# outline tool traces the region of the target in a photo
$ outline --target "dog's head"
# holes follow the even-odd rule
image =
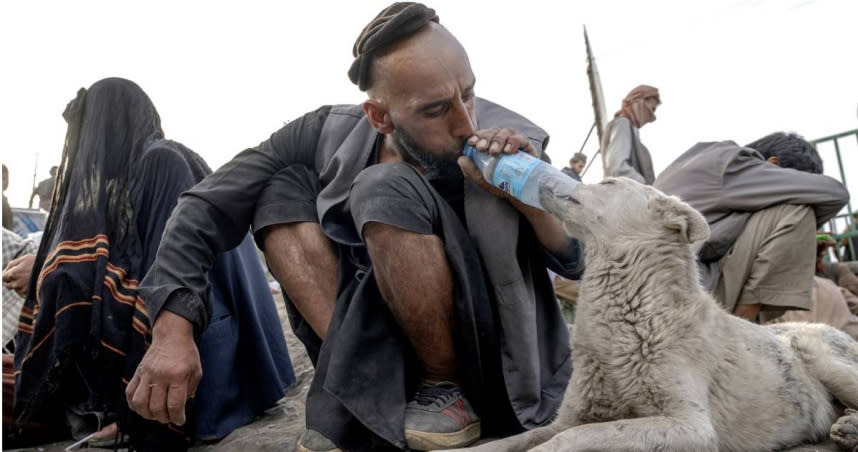
[[[585,184],[573,185],[560,178],[553,178],[546,181],[540,188],[541,203],[547,210],[559,218],[570,235],[588,242],[594,241],[605,244],[651,238],[674,240],[679,243],[689,244],[708,238],[709,230],[707,223],[701,214],[676,197],[668,196],[656,189],[639,183],[627,178],[608,178],[597,184]]]

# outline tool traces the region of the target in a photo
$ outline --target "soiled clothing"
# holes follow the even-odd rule
[[[512,425],[497,428],[507,433],[551,422],[571,373],[571,354],[564,340],[568,336],[544,267],[549,265],[564,276],[575,277],[582,271],[581,253],[575,241],[561,257],[544,252],[527,221],[508,203],[464,180],[458,196],[444,184],[438,186],[406,165],[375,165],[379,134],[372,128],[359,106],[324,107],[294,120],[256,148],[245,151],[183,196],[171,220],[154,266],[140,287],[152,315],[163,307],[204,326],[209,314],[204,298],[199,296],[199,273],[204,271],[214,251],[229,245],[252,224],[258,243],[268,225],[315,220],[340,250],[338,300],[325,343],[320,342],[291,306],[290,320],[316,362],[316,374],[307,399],[307,426],[318,430],[347,450],[385,446],[405,447],[402,425],[405,403],[419,377],[417,358],[383,301],[371,274],[372,267],[359,231],[367,217],[442,237],[456,279],[457,345],[467,395],[486,417],[488,430],[509,418]],[[486,100],[476,99],[478,127],[510,127],[529,136],[540,153],[547,138],[545,132],[518,115]],[[386,203],[372,189],[375,185],[391,189]],[[362,187],[358,200],[352,199],[352,185]]]
[[[607,124],[601,146],[605,177],[627,177],[644,184],[649,185],[653,184],[655,177],[650,153],[640,140],[639,131],[627,117],[618,116]]]
[[[778,321],[789,322],[802,322],[823,323],[834,327],[848,334],[858,341],[858,315],[850,311],[847,301],[844,296],[844,289],[825,278],[814,277],[814,283],[812,299],[812,305],[809,311],[791,311],[784,314]]]
[[[816,276],[818,276],[830,279],[840,286],[848,290],[857,297],[858,295],[858,277],[851,269],[849,265],[839,262],[822,263],[822,272]]]
[[[728,312],[732,312],[737,304],[761,304],[760,318],[762,322],[778,317],[786,310],[806,310],[811,308],[811,289],[815,263],[816,247],[814,233],[816,227],[814,213],[808,206],[781,204],[753,213],[731,250],[710,268],[718,270],[702,279],[705,287],[711,290],[716,299]]]
[[[836,214],[848,201],[849,193],[841,183],[831,177],[785,168],[766,162],[762,155],[753,149],[742,147],[731,141],[698,143],[684,153],[659,175],[653,186],[668,194],[677,196],[703,214],[710,228],[710,237],[704,242],[697,244],[699,260],[704,263],[712,263],[723,257],[732,246],[754,212],[779,204],[806,205],[813,209],[817,225],[821,225]]]

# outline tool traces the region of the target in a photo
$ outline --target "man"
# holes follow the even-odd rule
[[[569,162],[569,167],[563,168],[561,171],[568,176],[580,182],[581,180],[581,173],[585,167],[587,162],[587,156],[581,152],[577,152],[572,157]]]
[[[742,148],[730,141],[697,144],[674,161],[656,180],[654,186],[666,193],[676,195],[703,214],[711,229],[710,238],[700,245],[698,255],[703,284],[730,313],[753,321],[759,316],[761,322],[777,317],[785,310],[810,308],[816,247],[814,237],[816,227],[835,215],[848,202],[849,194],[841,183],[822,174],[822,161],[813,146],[796,134],[773,133]]]
[[[607,124],[601,143],[601,147],[605,177],[627,177],[644,184],[651,185],[655,179],[650,153],[640,140],[639,129],[656,119],[655,113],[656,109],[661,103],[658,89],[647,85],[640,85],[632,90],[622,102],[621,109],[616,112],[614,119]]]
[[[455,447],[473,442],[483,431],[502,436],[552,421],[571,372],[567,333],[545,267],[571,278],[582,272],[580,249],[553,216],[511,199],[486,184],[477,170],[461,153],[465,141],[495,155],[520,149],[539,156],[548,136],[521,116],[473,95],[475,80],[463,47],[440,23],[433,10],[418,3],[396,3],[382,11],[364,30],[354,45],[350,80],[369,95],[361,106],[323,107],[287,124],[257,148],[246,150],[183,196],[168,224],[153,267],[140,285],[153,324],[153,342],[126,391],[130,406],[148,419],[165,413],[170,421],[181,420],[182,402],[194,391],[198,369],[194,336],[204,330],[208,319],[204,275],[214,252],[233,246],[250,225],[287,297],[292,327],[305,345],[317,370],[307,398],[307,430],[300,440],[299,450],[363,450],[388,447],[419,449]]]
[[[58,167],[53,165],[50,170],[50,177],[40,181],[36,187],[34,188],[29,201],[29,207],[32,208],[34,198],[38,195],[39,197],[39,207],[46,212],[50,213],[52,198]]]
[[[14,230],[15,221],[14,220],[14,215],[11,209],[11,207],[5,194],[9,184],[9,175],[7,167],[3,163],[2,168],[2,225],[4,229]]]

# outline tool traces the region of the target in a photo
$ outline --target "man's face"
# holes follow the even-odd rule
[[[388,113],[395,129],[394,137],[401,151],[419,162],[444,160],[453,162],[460,155],[465,142],[475,131],[476,126],[474,85],[475,80],[466,54],[459,44],[445,29],[433,28],[418,38],[419,42],[388,55],[387,67],[384,72]]]
[[[573,163],[572,168],[576,173],[580,174],[583,170],[586,164],[584,161],[577,161]]]

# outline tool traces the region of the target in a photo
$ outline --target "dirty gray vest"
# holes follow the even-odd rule
[[[571,353],[568,349],[568,332],[545,332],[538,321],[539,304],[555,300],[536,300],[532,272],[546,270],[526,268],[518,262],[517,254],[520,214],[506,200],[495,197],[466,179],[464,198],[467,228],[481,256],[496,298],[500,332],[499,337],[505,385],[514,411],[522,426],[530,428],[550,422],[560,403],[571,372]],[[343,210],[353,181],[362,170],[376,162],[369,162],[378,136],[359,105],[332,106],[319,138],[315,166],[322,188],[317,199],[317,212],[323,229],[333,240],[346,245],[359,245],[361,241],[354,228],[351,216]],[[547,133],[523,117],[487,100],[477,98],[475,107],[479,129],[508,127],[527,135],[540,154],[548,141]],[[547,345],[560,348],[551,362],[540,362],[544,354],[539,352],[539,339],[564,343]],[[510,240],[496,240],[499,236]]]

